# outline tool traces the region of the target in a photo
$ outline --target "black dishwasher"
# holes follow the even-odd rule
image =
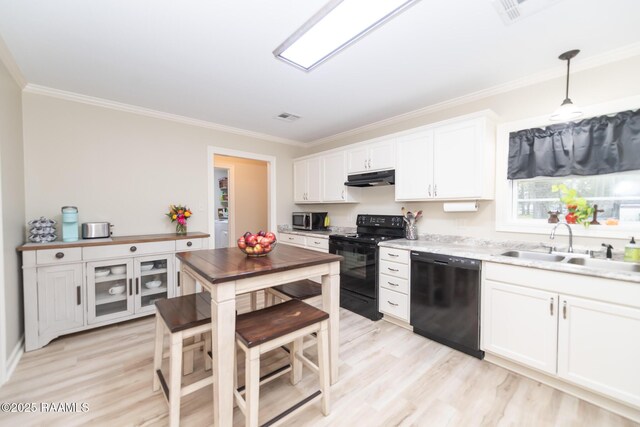
[[[485,353],[480,350],[480,278],[481,262],[477,260],[439,254],[415,252],[411,251],[411,294],[410,317],[414,332],[475,357],[482,359]]]

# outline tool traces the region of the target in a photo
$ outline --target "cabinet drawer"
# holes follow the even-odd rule
[[[381,260],[380,263],[380,273],[390,275],[396,277],[408,279],[409,275],[409,267],[407,264],[403,264]]]
[[[403,250],[391,248],[381,247],[380,250],[380,259],[405,264],[409,263],[409,250]]]
[[[328,251],[329,247],[329,243],[328,239],[311,237],[306,237],[306,246],[311,249],[320,249]]]
[[[379,285],[384,288],[405,294],[409,294],[409,281],[406,279],[391,276],[384,274],[380,274],[379,279]]]
[[[176,250],[177,252],[194,250],[198,250],[203,248],[203,239],[191,239],[187,240],[176,240]]]
[[[306,239],[304,236],[291,234],[287,233],[281,233],[278,239],[280,243],[294,245],[302,246],[306,246]]]
[[[82,261],[82,248],[77,247],[75,248],[56,249],[40,250],[36,250],[36,263],[40,264],[67,263],[67,262]]]
[[[409,299],[408,295],[383,288],[379,289],[379,311],[397,318],[409,323]]]
[[[160,242],[153,242],[133,244],[111,245],[103,246],[87,247],[83,248],[83,258],[86,260],[96,260],[100,259],[142,255],[151,254],[174,252],[176,247],[174,241],[164,241]]]

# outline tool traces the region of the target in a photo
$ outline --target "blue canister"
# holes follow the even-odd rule
[[[73,206],[63,206],[62,209],[62,234],[64,242],[73,242],[78,240],[79,231],[78,224],[78,211],[77,207]]]

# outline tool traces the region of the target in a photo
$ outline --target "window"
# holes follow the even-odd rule
[[[512,219],[521,222],[533,220],[537,222],[546,222],[549,216],[548,212],[558,210],[564,215],[567,209],[559,200],[560,194],[552,192],[552,186],[564,183],[568,187],[577,190],[579,196],[584,198],[593,205],[597,204],[599,210],[605,210],[598,213],[598,221],[603,225],[608,217],[621,220],[619,225],[640,226],[640,171],[628,172],[589,176],[570,176],[559,178],[550,178],[544,177],[512,181],[512,200],[513,204]]]

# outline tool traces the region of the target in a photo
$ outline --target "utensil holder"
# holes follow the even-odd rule
[[[415,224],[407,224],[406,228],[405,229],[405,236],[407,240],[417,240],[418,238],[418,234],[417,225]]]

